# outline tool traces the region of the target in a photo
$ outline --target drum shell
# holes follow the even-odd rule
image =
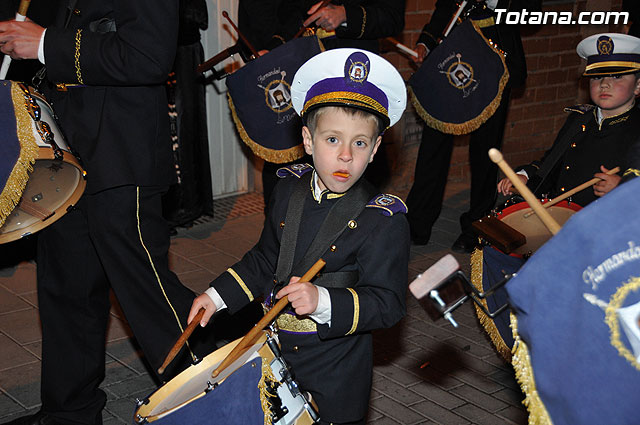
[[[277,380],[281,380],[278,369],[286,367],[282,359],[275,355],[266,343],[268,335],[264,331],[259,340],[237,360],[224,370],[215,378],[210,377],[213,371],[241,340],[239,339],[226,345],[205,357],[201,362],[188,368],[153,393],[146,399],[140,403],[134,413],[134,420],[139,423],[155,422],[159,425],[176,425],[185,423],[184,415],[191,406],[200,402],[199,406],[204,406],[207,396],[214,396],[217,388],[209,392],[207,388],[213,386],[223,386],[233,381],[236,372],[241,368],[250,364],[253,359],[260,358],[269,363]],[[314,421],[303,405],[302,397],[296,397],[286,391],[286,385],[281,385],[278,390],[278,395],[289,411],[283,418],[273,425],[312,425]],[[248,413],[244,411],[232,417],[235,419]],[[255,406],[246,406],[247,411]],[[215,420],[214,417],[207,420]]]

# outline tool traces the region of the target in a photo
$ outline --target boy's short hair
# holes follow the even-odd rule
[[[294,76],[291,89],[293,109],[306,121],[308,113],[324,106],[337,106],[363,110],[380,118],[384,129],[393,125],[399,120],[406,106],[406,87],[402,78],[394,66],[381,57],[371,52],[349,48],[329,50],[316,55],[303,64]]]
[[[348,106],[335,106],[329,105],[327,106],[315,108],[309,111],[305,116],[305,124],[309,129],[310,133],[313,135],[316,127],[317,121],[322,114],[331,108],[336,108],[351,116],[360,117],[366,119],[375,120],[378,135],[382,134],[386,128],[385,121],[377,115],[362,109],[355,108]]]

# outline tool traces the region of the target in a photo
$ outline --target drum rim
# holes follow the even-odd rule
[[[145,416],[141,414],[146,408],[150,412],[156,407],[158,403],[152,405],[152,398],[160,398],[160,401],[166,399],[172,392],[173,388],[179,380],[186,382],[191,368],[187,368],[159,388],[158,388],[146,397],[142,403],[134,411],[133,418],[135,423],[142,423],[153,422],[177,411],[192,402],[206,395],[204,390],[193,397],[160,413]],[[207,359],[217,361],[219,364],[233,348],[241,342],[242,338],[238,338],[211,353],[203,358],[196,366],[203,364]],[[276,357],[269,348],[268,353],[263,353],[264,348],[268,347],[266,343],[267,337],[267,331],[262,331],[262,334],[253,346],[259,345],[261,347],[256,351],[262,357],[268,359],[269,363]],[[219,381],[220,385],[225,381],[227,377]],[[216,357],[210,357],[216,354]],[[173,381],[174,385],[170,386]]]
[[[68,155],[64,155],[62,161],[67,163],[73,166],[79,170],[81,177],[77,186],[70,197],[59,207],[54,211],[52,215],[45,220],[40,220],[26,227],[9,232],[0,234],[0,244],[2,244],[18,240],[33,234],[52,224],[66,214],[69,208],[74,206],[82,196],[86,187],[86,173],[75,156],[69,152],[65,150]],[[43,147],[39,147],[39,155],[37,160],[46,159],[55,159],[54,153],[51,148]]]
[[[501,219],[501,216],[508,216],[508,215],[523,209],[531,208],[526,201],[522,201],[511,205],[507,206],[497,213],[497,217]],[[576,212],[580,211],[583,207],[574,202],[569,202],[566,200],[562,200],[549,208],[557,207],[561,207],[572,210]],[[549,199],[544,199],[539,201],[544,204],[550,201]]]

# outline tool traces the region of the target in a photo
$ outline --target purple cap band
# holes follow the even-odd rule
[[[360,83],[355,83],[343,77],[336,77],[322,80],[313,85],[308,91],[305,98],[305,104],[311,99],[321,95],[326,95],[335,92],[348,92],[357,93],[369,97],[377,102],[386,110],[388,110],[388,101],[387,97],[382,90],[367,81]],[[330,98],[326,100],[330,103]]]

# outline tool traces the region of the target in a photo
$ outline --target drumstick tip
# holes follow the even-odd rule
[[[491,160],[495,163],[497,163],[503,161],[503,155],[498,149],[492,148],[488,151],[488,154]]]

